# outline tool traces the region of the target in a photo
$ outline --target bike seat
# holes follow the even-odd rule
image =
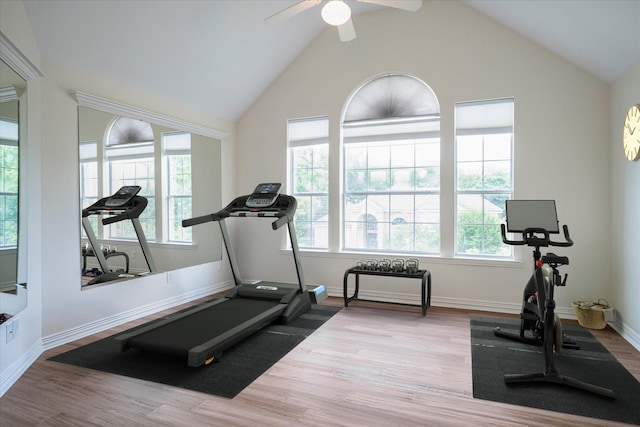
[[[552,253],[548,253],[541,257],[542,262],[546,264],[553,265],[551,264],[560,265],[568,265],[569,261],[568,257],[564,256],[558,256]]]

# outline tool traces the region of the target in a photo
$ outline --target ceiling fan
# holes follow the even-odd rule
[[[346,2],[342,0],[327,0],[321,11],[321,15],[324,21],[329,24],[337,27],[341,41],[346,42],[356,38],[355,30],[351,18],[351,10]],[[303,0],[265,19],[265,23],[276,24],[284,21],[306,10],[316,6],[323,2],[323,0]],[[395,8],[413,12],[418,10],[422,5],[422,0],[356,0],[360,2]]]

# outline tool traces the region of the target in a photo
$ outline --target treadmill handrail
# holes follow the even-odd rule
[[[106,202],[111,197],[105,197],[99,200],[90,206],[82,210],[82,217],[87,217],[93,215],[109,215],[111,216],[103,219],[103,225],[106,225],[126,219],[138,218],[147,207],[148,201],[145,197],[139,196],[134,196],[126,206],[112,207],[107,207]]]
[[[205,215],[188,219],[182,221],[182,226],[184,227],[188,227],[212,221],[215,221],[214,216],[214,214],[208,214],[206,215]]]
[[[113,213],[117,213],[117,210],[113,209],[106,212],[112,216],[104,217],[102,220],[103,225],[106,225],[121,221],[125,219],[130,219],[139,218],[139,217],[145,209],[149,201],[144,197],[136,196],[130,203],[132,204],[120,214],[113,215]]]
[[[182,221],[182,226],[187,227],[211,221],[219,223],[220,228],[223,240],[236,286],[243,284],[239,274],[239,270],[228,234],[225,219],[229,217],[248,217],[277,218],[272,224],[272,229],[277,230],[287,223],[292,252],[300,289],[301,293],[307,291],[300,261],[300,257],[295,230],[294,216],[296,211],[297,203],[295,197],[283,194],[279,194],[274,203],[267,207],[262,207],[250,208],[246,206],[246,201],[252,195],[247,195],[238,197],[225,207],[218,212],[188,219]]]
[[[296,199],[288,195],[280,194],[272,206],[261,208],[250,208],[246,206],[246,201],[251,195],[239,196],[224,208],[214,213],[188,219],[182,221],[182,226],[187,227],[196,225],[211,221],[219,221],[232,216],[237,217],[247,216],[266,217],[274,217],[278,218],[272,225],[273,229],[276,230],[286,223],[293,221],[297,205]]]

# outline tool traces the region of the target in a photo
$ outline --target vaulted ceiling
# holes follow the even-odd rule
[[[213,0],[203,1],[181,0],[146,1],[68,0],[25,0],[25,5],[39,49],[46,59],[104,76],[122,83],[212,114],[222,119],[237,120],[273,81],[325,27],[318,9],[306,11],[279,25],[266,25],[264,19],[285,8],[295,4],[298,0]],[[640,58],[640,0],[463,0],[471,7],[547,48],[607,83],[613,82],[623,71]],[[346,0],[353,10],[357,28],[357,15],[382,9],[377,6]]]

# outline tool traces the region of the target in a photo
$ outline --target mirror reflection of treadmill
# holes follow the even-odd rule
[[[281,184],[268,183],[259,185],[252,194],[238,197],[220,211],[182,221],[183,228],[216,221],[220,228],[236,286],[224,296],[179,312],[115,337],[122,351],[133,349],[170,354],[183,357],[191,367],[207,365],[220,358],[225,350],[271,323],[287,324],[307,312],[313,303],[318,304],[328,296],[323,285],[306,285],[304,280],[293,219],[295,214],[297,203],[294,197],[278,193]],[[229,217],[243,218],[254,217],[272,220],[271,226],[274,231],[287,224],[298,280],[298,284],[266,281],[242,281],[239,274],[239,267],[235,258],[225,221]]]
[[[94,254],[103,273],[90,280],[85,286],[126,278],[135,277],[132,274],[112,272],[108,265],[107,259],[99,244],[88,217],[101,214],[103,226],[125,220],[131,220],[139,243],[150,273],[158,272],[145,235],[139,220],[140,215],[144,212],[148,202],[146,198],[137,195],[142,187],[136,186],[124,186],[111,196],[102,198],[82,211],[82,224]]]

